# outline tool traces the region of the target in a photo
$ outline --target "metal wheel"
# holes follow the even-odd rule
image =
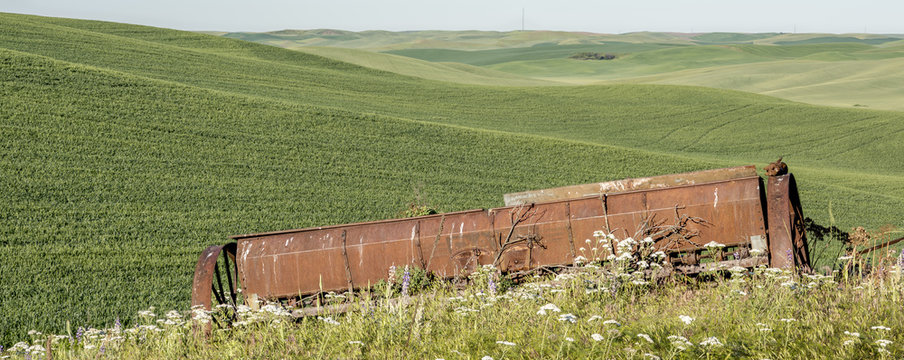
[[[207,311],[222,304],[227,305],[223,312],[229,324],[236,320],[236,306],[243,304],[243,299],[239,293],[240,285],[236,260],[236,243],[229,243],[225,245],[209,247],[202,252],[197,263],[192,288],[192,306],[203,306]],[[217,316],[213,320],[217,322]]]

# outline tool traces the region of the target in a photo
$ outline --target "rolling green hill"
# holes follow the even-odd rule
[[[26,330],[60,330],[69,319],[73,326],[109,324],[118,316],[128,323],[137,310],[153,305],[163,308],[186,308],[196,255],[207,245],[222,243],[233,234],[395,217],[417,193],[444,211],[502,205],[501,194],[513,191],[750,163],[762,165],[783,154],[798,178],[807,215],[826,225],[831,210],[840,227],[904,225],[904,163],[892,161],[904,153],[904,115],[899,112],[819,107],[745,93],[694,87],[643,85],[500,87],[441,82],[363,67],[311,54],[215,36],[132,25],[7,14],[0,14],[0,187],[4,193],[0,205],[0,345],[21,339]]]
[[[784,61],[704,68],[682,71],[618,81],[644,83],[692,85],[739,90],[775,96],[808,103],[816,103],[844,107],[862,107],[904,110],[904,68],[904,57],[891,59],[862,61],[864,60],[827,62],[821,61]]]
[[[325,57],[366,67],[414,77],[465,84],[503,86],[521,86],[554,85],[558,83],[552,81],[548,81],[524,77],[476,66],[455,62],[431,62],[408,57],[382,53],[375,53],[363,50],[333,47],[310,47],[298,47],[298,51]]]
[[[515,32],[444,31],[386,32],[353,32],[333,30],[287,30],[268,33],[232,33],[227,36],[310,52],[315,51],[332,58],[365,66],[429,79],[474,84],[519,85],[527,78],[557,83],[585,84],[618,82],[695,85],[752,92],[815,104],[845,107],[853,106],[902,111],[904,106],[900,96],[904,89],[895,61],[875,62],[879,60],[904,58],[903,35],[852,34],[716,33],[693,34],[665,33],[594,34],[541,31]],[[398,59],[360,52],[351,57],[343,48],[355,48],[388,53],[436,63],[437,71],[428,71],[422,62],[405,64]],[[581,52],[616,54],[617,59],[609,61],[580,61],[568,57]],[[470,74],[450,72],[452,64],[471,65],[495,71],[474,76],[474,67],[465,68]],[[308,49],[309,45],[325,45],[331,48]],[[511,74],[522,78],[512,83]]]

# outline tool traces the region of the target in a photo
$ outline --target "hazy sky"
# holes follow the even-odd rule
[[[350,30],[463,30],[467,29],[507,31],[521,29],[523,8],[525,15],[525,27],[529,30],[558,30],[615,33],[639,31],[710,32],[720,31],[758,32],[904,33],[904,0],[695,0],[623,0],[619,1],[591,0],[560,1],[508,0],[400,0],[378,1],[338,0],[302,1],[246,0],[0,0],[0,11],[63,17],[105,20],[188,30],[256,31],[326,28]]]

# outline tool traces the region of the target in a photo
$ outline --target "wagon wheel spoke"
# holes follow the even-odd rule
[[[229,249],[223,249],[227,252],[224,258],[225,271],[229,290],[230,300],[231,300],[229,304],[234,307],[238,306],[236,289],[237,287],[237,274],[234,273],[236,263],[235,261],[234,254],[229,251]]]
[[[226,303],[226,295],[223,291],[223,286],[221,277],[220,272],[220,267],[218,264],[215,268],[215,280],[212,284],[211,289],[213,294],[216,298],[217,304],[221,304]]]

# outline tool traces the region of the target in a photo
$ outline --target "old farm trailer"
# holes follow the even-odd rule
[[[546,266],[573,264],[581,244],[598,230],[610,230],[623,239],[645,225],[658,224],[662,231],[652,234],[656,248],[667,253],[668,270],[686,273],[699,272],[718,265],[751,267],[762,264],[774,267],[809,267],[809,262],[801,210],[794,178],[780,161],[767,168],[766,187],[753,166],[747,166],[580,185],[505,195],[506,207],[455,212],[416,217],[232,236],[235,242],[206,248],[197,262],[192,291],[192,305],[202,305],[209,309],[214,303],[235,303],[248,298],[295,301],[301,297],[325,291],[342,291],[364,287],[386,278],[391,266],[413,265],[425,269],[439,277],[451,278],[486,264],[494,264],[504,273]],[[726,245],[725,256],[713,257],[705,251],[703,245],[713,241]]]

